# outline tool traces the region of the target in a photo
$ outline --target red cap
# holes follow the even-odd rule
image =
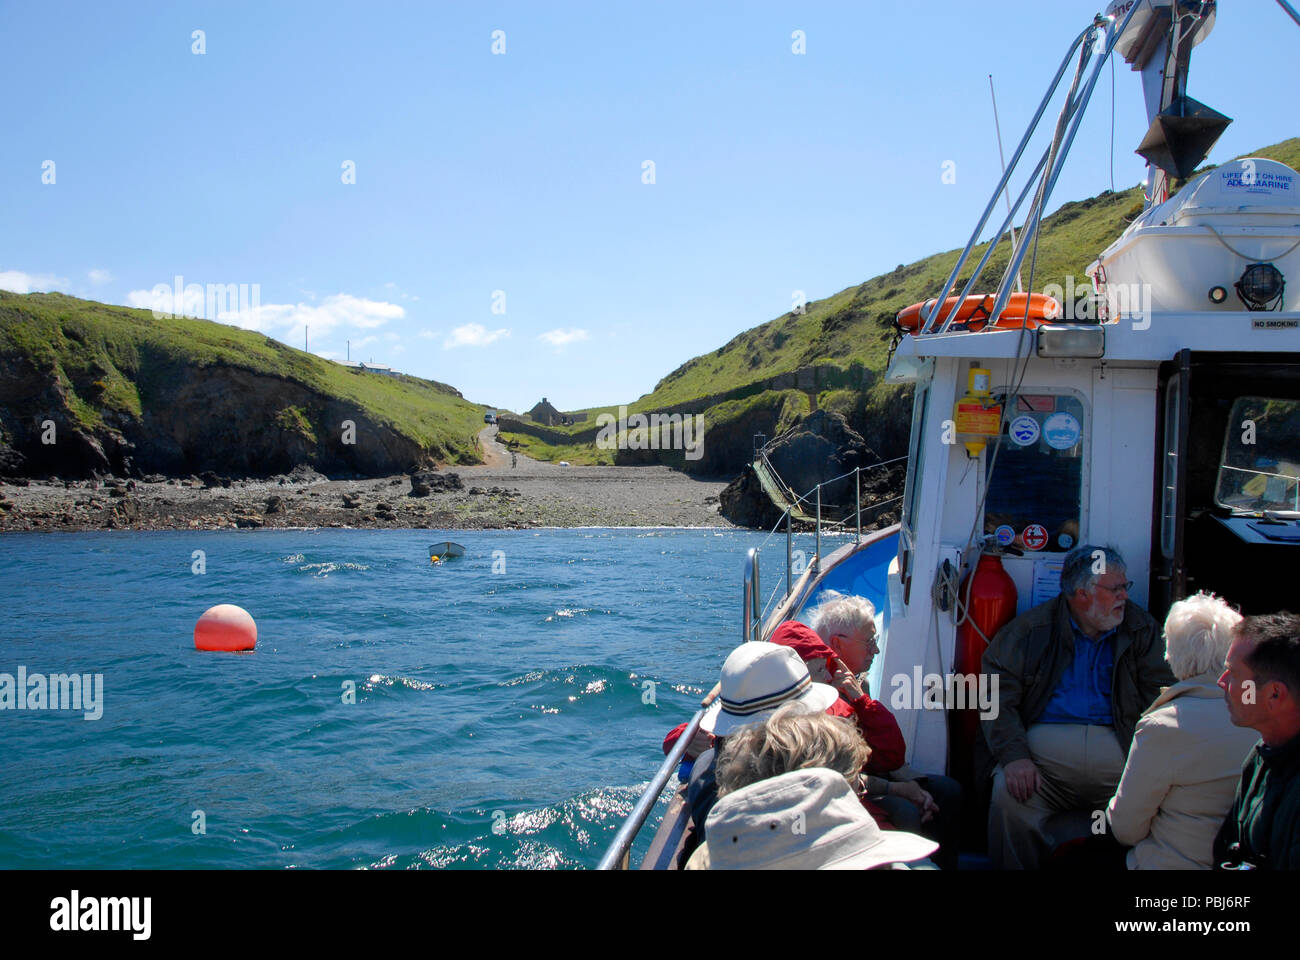
[[[818,634],[810,627],[798,621],[790,620],[779,625],[770,637],[770,642],[792,648],[804,662],[816,659],[827,659],[835,656],[834,651],[822,641]]]

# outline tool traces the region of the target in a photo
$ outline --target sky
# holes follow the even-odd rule
[[[894,2],[417,3],[261,2],[0,4],[0,72],[9,105],[0,166],[0,289],[55,290],[112,304],[159,307],[159,285],[249,284],[244,311],[221,316],[333,359],[370,360],[454,386],[475,402],[524,411],[545,396],[562,411],[633,401],[679,365],[790,309],[799,298],[819,299],[917,258],[963,245],[1001,173],[987,76],[993,74],[1005,148],[1009,156],[1068,46],[1099,6],[1060,0]],[[1300,32],[1272,0],[1222,0],[1215,30],[1193,53],[1189,94],[1235,119],[1209,157],[1213,163],[1300,134],[1294,107]],[[1144,178],[1144,162],[1133,153],[1147,126],[1138,77],[1121,62],[1104,73],[1050,207],[1099,193],[1113,185],[1122,190]]]

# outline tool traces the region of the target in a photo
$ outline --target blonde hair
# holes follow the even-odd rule
[[[1181,680],[1209,672],[1219,673],[1223,670],[1226,654],[1231,642],[1233,629],[1244,618],[1224,601],[1210,593],[1202,592],[1171,604],[1164,626],[1166,650],[1165,657],[1175,675]]]
[[[765,723],[748,726],[726,738],[717,761],[716,776],[719,796],[771,777],[805,768],[830,768],[851,781],[864,767],[871,752],[855,724],[847,718],[830,716],[824,713],[798,713],[799,704],[786,704],[771,715]]]

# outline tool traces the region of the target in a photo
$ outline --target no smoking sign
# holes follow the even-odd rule
[[[1031,524],[1022,531],[1022,542],[1027,549],[1035,551],[1041,550],[1048,544],[1048,534],[1046,528],[1040,524]]]

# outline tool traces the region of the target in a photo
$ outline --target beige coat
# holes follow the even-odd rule
[[[1129,869],[1211,869],[1213,840],[1232,803],[1244,759],[1258,739],[1257,731],[1232,725],[1215,674],[1194,676],[1165,689],[1139,719],[1123,775],[1107,809],[1113,834],[1118,841],[1133,848],[1126,854]]]

